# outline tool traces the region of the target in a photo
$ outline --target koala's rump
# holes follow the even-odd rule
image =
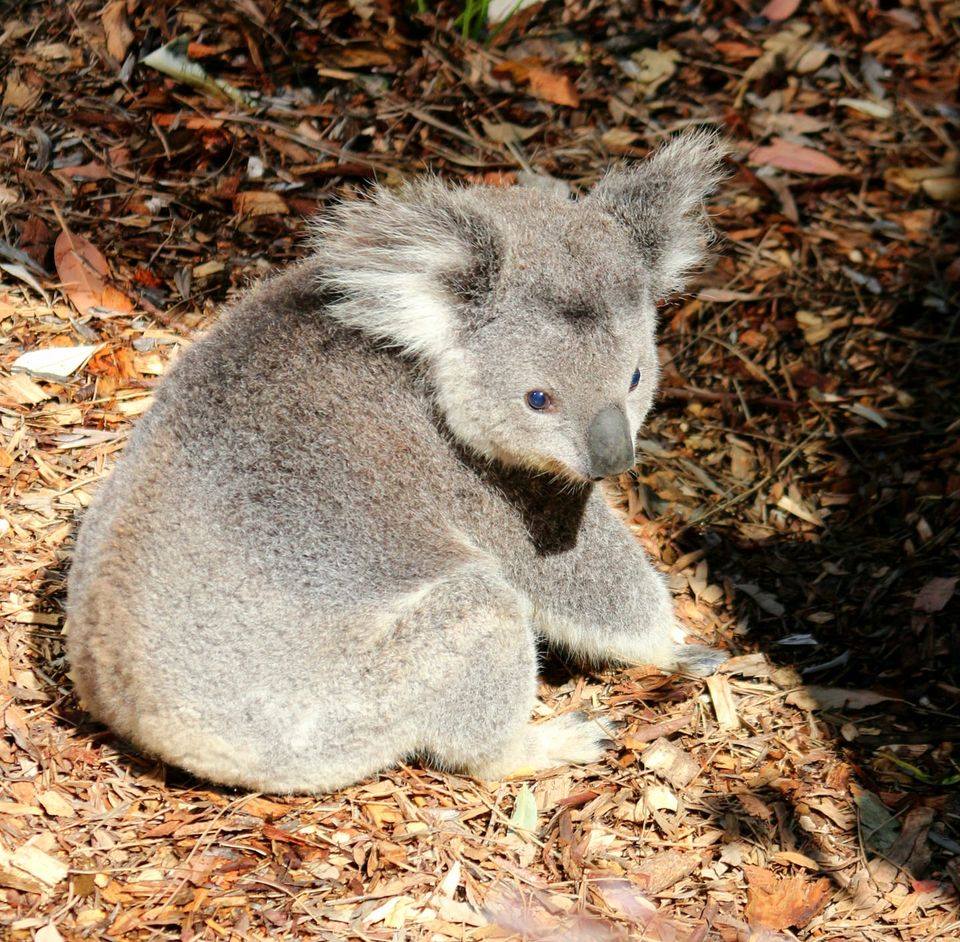
[[[264,776],[240,774],[239,768],[295,767],[299,750],[339,752],[378,735],[377,726],[410,708],[400,668],[416,651],[417,638],[405,638],[406,651],[391,648],[391,605],[473,555],[457,537],[444,491],[459,475],[461,488],[473,486],[443,445],[411,377],[394,358],[335,335],[324,324],[274,311],[267,324],[249,304],[183,356],[83,524],[70,581],[69,654],[79,693],[91,712],[148,751],[221,781],[256,785]]]

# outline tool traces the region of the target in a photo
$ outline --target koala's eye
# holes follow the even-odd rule
[[[531,390],[526,395],[526,401],[529,407],[537,411],[542,411],[549,407],[552,401],[548,393],[541,390]]]
[[[641,376],[641,372],[638,367],[634,372],[630,384],[630,392],[636,389],[639,383]]]

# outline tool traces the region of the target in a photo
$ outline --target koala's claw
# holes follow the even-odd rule
[[[678,646],[676,650],[678,672],[699,677],[707,677],[714,673],[722,663],[729,659],[729,653],[723,650],[700,644],[683,644]]]

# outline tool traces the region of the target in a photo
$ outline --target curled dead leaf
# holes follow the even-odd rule
[[[766,165],[789,171],[821,175],[846,174],[845,168],[830,156],[812,148],[793,143],[777,136],[770,145],[758,147],[751,151],[749,155],[750,162],[757,165]]]
[[[100,14],[101,23],[105,32],[107,50],[115,59],[121,62],[125,59],[127,52],[135,37],[127,21],[126,9],[127,5],[126,0],[112,0],[103,9]]]
[[[812,882],[802,875],[779,878],[772,872],[761,867],[745,866],[743,870],[748,882],[748,900],[745,912],[748,923],[753,927],[781,930],[792,927],[801,928],[806,925],[826,906],[830,893],[831,881],[825,877]]]
[[[54,247],[54,258],[56,269],[62,283],[62,289],[81,314],[86,315],[96,309],[127,313],[134,309],[134,304],[124,293],[109,283],[109,267],[103,254],[85,238],[65,229],[56,240]]]

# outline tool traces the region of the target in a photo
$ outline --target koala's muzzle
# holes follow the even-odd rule
[[[630,469],[635,463],[634,445],[627,417],[621,409],[613,405],[602,408],[591,421],[588,432],[587,443],[591,466],[591,474],[597,478],[610,476]]]

